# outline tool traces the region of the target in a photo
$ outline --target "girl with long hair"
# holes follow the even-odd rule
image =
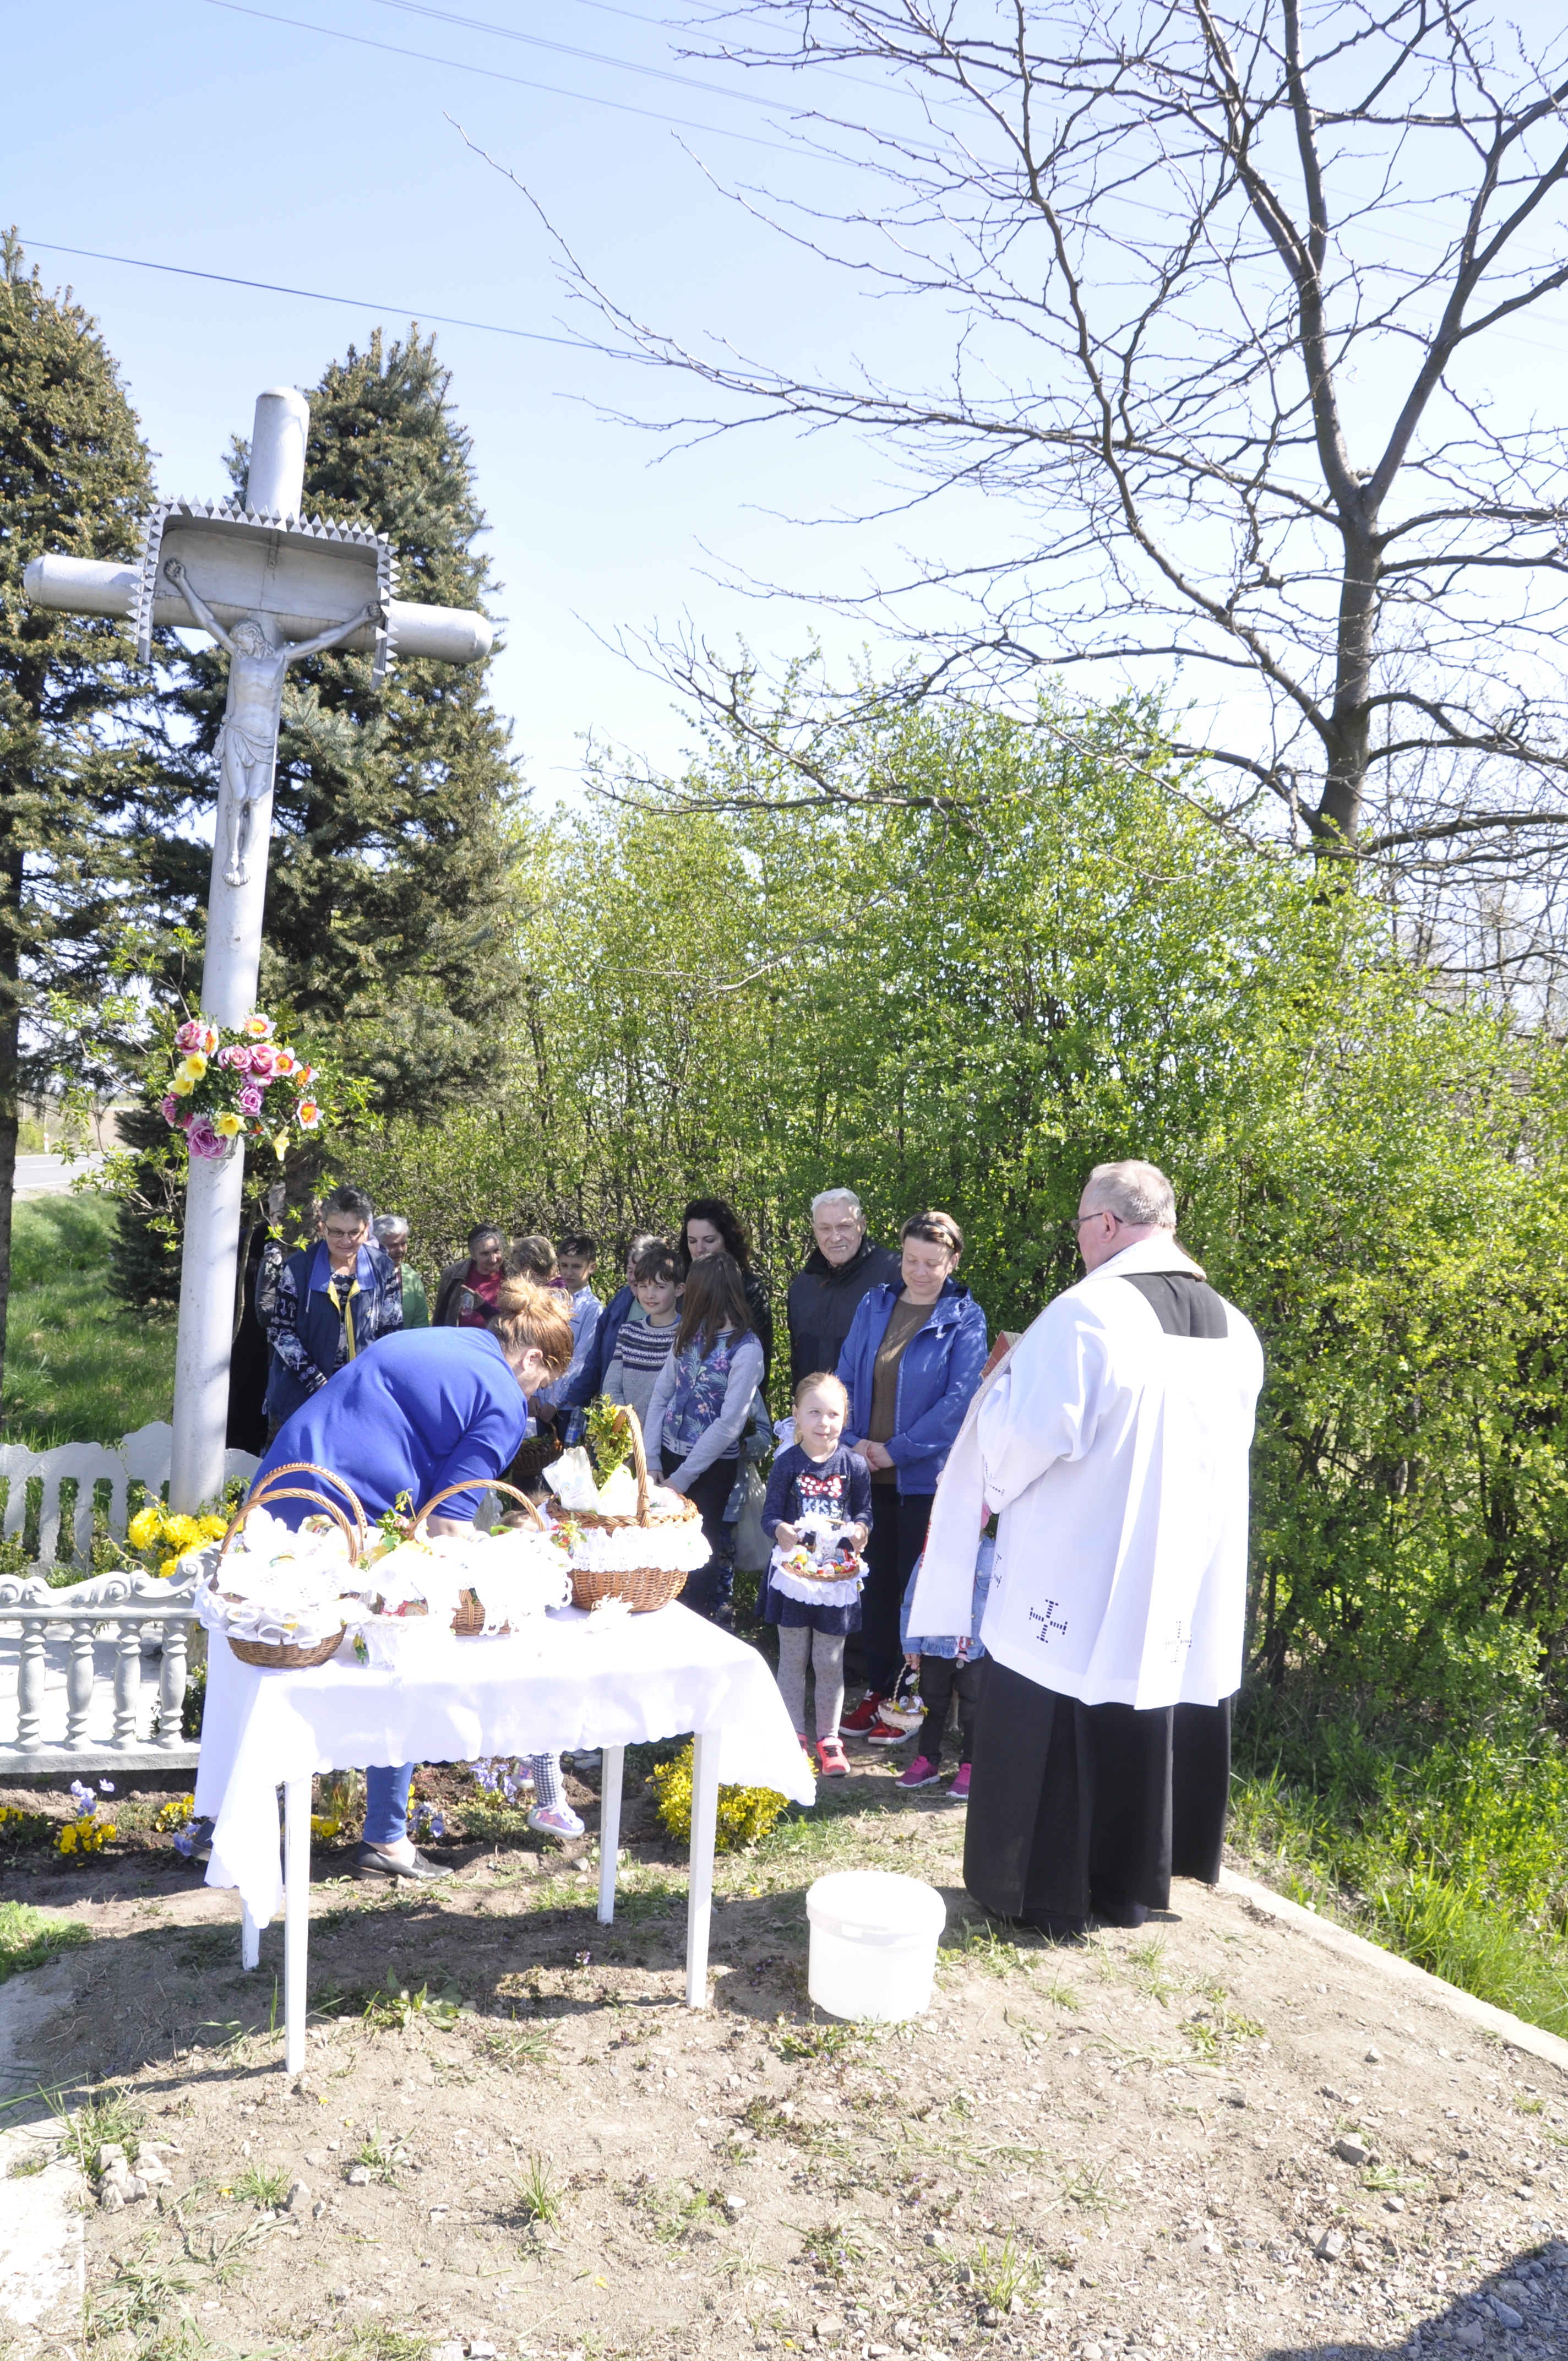
[[[689,1577],[682,1596],[685,1605],[717,1621],[724,1595],[723,1519],[738,1474],[740,1440],[763,1378],[763,1347],[753,1327],[740,1266],[731,1255],[721,1250],[694,1259],[685,1284],[681,1320],[671,1356],[654,1386],[648,1408],[647,1444],[651,1473],[669,1469],[663,1480],[696,1504],[712,1555],[708,1565]]]

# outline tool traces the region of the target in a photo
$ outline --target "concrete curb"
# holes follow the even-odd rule
[[[1326,1949],[1375,1968],[1394,1980],[1420,1988],[1426,1997],[1511,2045],[1568,2073],[1568,2042],[1449,1983],[1345,1927],[1284,1897],[1266,1886],[1222,1868],[1218,1891],[1239,1897],[1257,1913],[1304,1934]]]

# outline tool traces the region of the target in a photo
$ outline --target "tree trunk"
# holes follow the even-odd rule
[[[1336,677],[1323,791],[1313,828],[1321,851],[1331,858],[1349,851],[1355,845],[1361,828],[1370,743],[1370,696],[1378,608],[1380,554],[1370,519],[1360,517],[1343,523],[1344,562],[1338,620]]]
[[[10,1289],[13,1209],[19,1111],[18,1066],[21,1026],[14,941],[0,962],[0,1433],[5,1429],[4,1388]],[[19,897],[19,873],[7,882],[12,894]],[[19,873],[20,861],[14,867]]]

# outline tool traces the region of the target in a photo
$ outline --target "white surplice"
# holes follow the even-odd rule
[[[1248,1516],[1248,1456],[1264,1365],[1259,1340],[1245,1316],[1226,1302],[1223,1337],[1168,1335],[1149,1301],[1125,1279],[1133,1274],[1202,1273],[1167,1234],[1133,1244],[1052,1301],[999,1365],[971,1404],[938,1488],[909,1627],[939,1635],[967,1631],[982,1507],[1000,1513],[995,1571],[981,1636],[992,1656],[1028,1679],[1089,1705],[1117,1701],[1142,1709],[1188,1703],[1213,1706],[1239,1687],[1244,1634]]]

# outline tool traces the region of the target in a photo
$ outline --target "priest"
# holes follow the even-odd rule
[[[1157,1167],[1135,1159],[1095,1167],[1085,1184],[1075,1225],[1085,1277],[1053,1301],[990,1373],[971,1405],[941,1478],[909,1613],[911,1630],[967,1634],[977,1544],[991,1514],[999,1518],[995,1566],[981,1632],[990,1664],[977,1718],[965,1850],[965,1884],[987,1910],[1065,1938],[1100,1922],[1132,1927],[1168,1905],[1171,1874],[1217,1880],[1230,1775],[1230,1701],[1240,1682],[1245,1598],[1249,1451],[1264,1361],[1255,1331],[1176,1243],[1174,1191]]]

